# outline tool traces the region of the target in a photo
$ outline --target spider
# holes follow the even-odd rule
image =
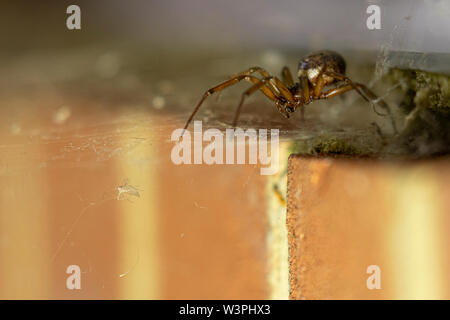
[[[218,92],[243,80],[253,83],[253,85],[243,93],[235,114],[232,127],[236,127],[243,103],[246,97],[259,90],[268,98],[275,102],[277,108],[280,113],[287,118],[300,107],[302,120],[304,116],[304,106],[316,100],[327,99],[351,90],[354,90],[373,106],[375,112],[379,115],[390,115],[394,131],[397,133],[396,125],[388,106],[382,99],[377,97],[371,90],[361,83],[354,82],[345,76],[346,63],[342,56],[335,52],[326,50],[309,54],[300,60],[298,68],[298,82],[295,83],[291,73],[288,67],[283,67],[281,74],[283,81],[276,77],[272,76],[261,67],[252,67],[209,89],[204,94],[186,123],[184,130],[186,130],[195,115],[206,98],[216,92]],[[375,108],[375,104],[377,104],[386,111],[386,114],[380,114]],[[336,86],[325,91],[324,88],[334,82]],[[263,79],[254,76],[253,73],[259,73]]]

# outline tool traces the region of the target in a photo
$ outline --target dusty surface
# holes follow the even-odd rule
[[[48,56],[38,53],[22,56],[2,65],[2,77],[0,147],[2,156],[0,162],[0,260],[1,298],[173,298],[260,299],[269,297],[267,275],[265,180],[254,165],[219,166],[197,165],[176,166],[171,162],[170,153],[174,144],[170,140],[171,131],[182,126],[190,109],[207,82],[215,81],[187,63],[183,72],[178,69],[167,69],[171,64],[160,65],[156,56],[132,60],[124,53],[108,50],[87,50]],[[82,273],[82,291],[68,290],[66,286],[66,268],[73,264],[80,265]],[[191,78],[199,79],[200,84],[193,84]]]

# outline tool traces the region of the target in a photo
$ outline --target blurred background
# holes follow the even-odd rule
[[[394,50],[449,53],[448,35],[450,6],[446,0],[411,1],[407,0],[394,1],[372,0],[361,1],[353,0],[329,1],[285,0],[277,3],[267,0],[252,0],[227,2],[198,0],[185,1],[173,0],[164,2],[137,0],[125,5],[120,0],[94,1],[42,1],[31,3],[20,1],[3,5],[2,15],[2,36],[5,40],[4,47],[22,51],[33,48],[64,49],[110,42],[115,43],[118,49],[131,42],[136,42],[155,51],[174,48],[195,51],[202,49],[223,49],[272,48],[313,49],[332,48],[336,50],[347,49],[365,49],[378,50],[380,45],[389,43]],[[65,28],[66,8],[71,4],[80,5],[83,15],[82,32],[71,32]],[[373,3],[381,8],[381,29],[373,32],[366,27],[367,7]]]
[[[376,64],[400,63],[432,70],[448,68],[450,2],[443,0],[416,1],[300,0],[268,1],[264,0],[216,1],[204,0],[132,1],[18,1],[1,3],[0,19],[0,142],[0,298],[113,299],[240,299],[287,298],[287,273],[281,276],[282,290],[274,295],[269,234],[267,180],[255,165],[205,166],[176,166],[170,161],[171,131],[182,126],[203,92],[228,76],[254,65],[260,65],[277,75],[285,64],[294,72],[301,56],[312,50],[330,49],[342,52],[346,58],[350,75],[368,83],[376,80]],[[294,121],[286,122],[263,97],[252,97],[242,115],[242,122],[245,126],[279,128],[285,141],[304,128]],[[222,128],[230,125],[237,98],[245,85],[224,94],[219,102],[211,101],[198,116],[209,126]],[[329,114],[336,117],[348,111],[344,108],[331,109],[322,101],[311,113],[310,133],[321,129]],[[66,268],[78,264],[82,272],[82,290],[68,290]],[[81,30],[67,30],[67,7],[73,3],[81,7]],[[368,30],[366,9],[371,3],[381,7],[381,30]],[[363,120],[354,126],[366,127],[375,116],[360,107],[361,102],[350,109]],[[419,54],[422,59],[393,59],[399,51]],[[339,128],[349,123],[345,118],[332,123]]]

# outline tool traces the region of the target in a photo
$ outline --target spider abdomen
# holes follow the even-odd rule
[[[315,83],[321,74],[327,84],[334,82],[334,78],[322,74],[325,72],[331,72],[340,74],[345,75],[346,64],[345,61],[341,55],[333,51],[324,50],[326,51],[321,51],[310,54],[301,59],[299,63],[298,70],[298,76],[299,78],[306,75],[310,83]]]

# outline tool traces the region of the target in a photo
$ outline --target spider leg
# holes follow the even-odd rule
[[[260,67],[256,66],[249,68],[235,75],[233,75],[229,78],[231,79],[235,78],[235,77],[243,75],[250,75],[256,72],[257,72],[262,76],[265,78],[270,76],[268,72],[264,69]],[[219,98],[220,94],[220,92],[217,96],[217,100]]]
[[[231,79],[237,76],[246,75],[250,75],[256,72],[258,73],[265,78],[270,76],[268,72],[264,69],[261,67],[256,66],[249,68],[235,75],[233,75],[229,78]],[[217,96],[217,101],[219,98],[221,93],[219,92]],[[271,86],[273,86],[272,84]]]
[[[294,100],[290,91],[288,88],[289,84],[285,85],[281,80],[274,76],[273,76],[271,81],[269,83],[270,86],[277,91],[282,93],[283,96],[288,100],[293,103],[295,101]],[[253,73],[257,72],[265,78],[267,78],[271,77],[269,73],[264,69],[260,67],[256,66],[254,66],[238,74],[238,75],[242,75],[244,74],[249,75]],[[291,74],[286,66],[283,70],[286,69],[289,74]],[[292,74],[291,77],[292,79]]]
[[[310,103],[311,102],[310,89],[310,85],[308,79],[305,75],[303,75],[299,77],[298,83],[299,87],[297,89],[296,95],[300,95],[302,99],[302,103],[300,105],[300,109],[301,115],[300,120],[304,122],[304,117],[305,105]]]
[[[270,76],[270,74],[264,69],[260,67],[256,66],[249,68],[248,69],[237,74],[238,76],[241,75],[249,75],[253,73],[258,72],[261,76],[265,78]]]
[[[300,87],[301,91],[301,95],[303,99],[303,103],[301,104],[300,105],[300,110],[301,114],[300,119],[302,122],[304,119],[304,113],[305,107],[304,105],[310,101],[309,92],[309,87],[308,83],[307,78],[303,76],[299,80]],[[286,66],[284,66],[281,73],[283,82],[290,88],[291,88],[295,85],[292,74],[291,75],[290,69]]]
[[[321,94],[319,98],[317,99],[327,99],[346,92],[348,91],[355,90],[355,89],[354,85],[358,85],[359,84],[344,84],[344,85],[331,89]],[[383,138],[384,138],[379,127],[376,123],[373,123],[375,126],[379,135]],[[392,124],[395,132],[397,135],[397,129],[392,119]]]
[[[362,84],[353,82],[351,79],[341,74],[340,74],[333,72],[325,72],[324,74],[329,75],[327,76],[333,77],[340,81],[344,81],[355,89],[358,93],[362,97],[368,102],[372,104],[374,102],[366,96],[371,96],[370,97],[374,100],[378,100],[378,98],[375,94]],[[380,100],[380,103],[385,110],[386,108],[389,112],[389,108],[385,102]],[[379,114],[376,110],[374,110],[377,114],[381,115],[383,114]],[[366,95],[364,93],[368,94]]]
[[[318,98],[319,99],[327,99],[346,92],[355,89],[351,84],[344,84],[344,85],[334,88],[320,94]]]
[[[279,97],[274,94],[270,88],[265,85],[272,79],[272,77],[268,77],[263,79],[258,83],[256,83],[248,89],[242,94],[240,102],[236,111],[235,116],[233,122],[233,127],[236,127],[237,123],[241,110],[241,108],[246,97],[259,90],[263,92],[265,96],[274,101],[279,101]]]
[[[276,90],[280,96],[282,96],[289,102],[293,104],[295,104],[295,100],[290,90],[289,89],[279,78],[275,77],[271,77],[269,83],[273,84],[274,89],[276,89]]]
[[[294,81],[291,73],[288,67],[286,66],[284,67],[283,68],[281,73],[282,75],[282,79],[285,84],[289,87],[293,87],[294,85]]]
[[[313,94],[312,92],[313,97],[317,99],[318,98],[321,96],[323,89],[324,88],[326,83],[325,82],[323,78],[320,73],[320,75],[318,77],[317,81],[314,86],[313,89]]]
[[[260,79],[261,83],[257,83],[253,86],[243,93],[242,97],[237,109],[233,123],[233,126],[235,126],[237,122],[243,102],[246,96],[247,96],[259,89],[269,98],[273,100],[278,102],[282,102],[280,98],[284,98],[290,103],[295,104],[295,100],[290,90],[281,80],[276,77],[272,76],[268,76],[261,80]],[[281,107],[280,103],[276,103],[277,107],[280,113],[284,114],[288,117],[284,111]],[[274,97],[269,96],[271,92]],[[303,108],[302,113],[303,115]],[[267,85],[267,87],[264,86]]]
[[[295,102],[291,92],[290,91],[286,84],[281,81],[281,80],[274,76],[270,76],[270,74],[264,69],[260,67],[256,66],[254,66],[238,74],[238,76],[241,75],[249,75],[253,73],[257,72],[262,76],[265,78],[271,78],[267,85],[271,87],[274,91],[285,97],[289,102],[293,103]]]
[[[288,87],[278,78],[274,76],[270,78],[269,83],[276,93],[278,94],[279,98],[283,97],[286,101],[287,100],[290,104],[295,105],[297,101],[296,100]],[[281,105],[277,103],[277,107],[280,113],[284,114],[287,117],[289,117],[289,113],[285,113],[283,109],[282,111]],[[304,111],[303,108],[303,104],[302,106],[302,120],[303,118]]]
[[[238,76],[241,75],[250,75],[256,72],[260,74],[263,78],[267,78],[271,76],[270,75],[266,70],[261,67],[257,66],[254,66],[237,74]],[[269,82],[268,84],[274,92],[275,91],[277,90],[274,85],[273,83]]]
[[[216,92],[218,92],[243,80],[245,80],[254,83],[259,83],[261,80],[256,77],[249,75],[245,74],[241,74],[241,75],[234,76],[234,77],[221,83],[214,87],[207,90],[203,95],[201,99],[195,108],[193,112],[187,121],[184,128],[185,131],[195,115],[206,98]],[[184,130],[183,132],[184,135]]]
[[[336,95],[353,89],[359,93],[365,100],[371,104],[373,108],[375,113],[382,116],[388,115],[390,117],[393,129],[397,135],[398,132],[394,118],[392,116],[391,110],[385,101],[377,96],[368,88],[363,84],[355,82],[343,75],[337,73],[331,72],[327,72],[323,73],[326,74],[337,79],[338,80],[346,82],[352,88],[341,91],[345,86],[339,87],[334,89],[339,89],[341,88],[340,92],[333,94],[332,93],[333,89],[330,90],[326,93],[332,94],[330,97],[334,96]],[[388,114],[381,114],[375,110],[375,105],[377,104],[382,107]]]

